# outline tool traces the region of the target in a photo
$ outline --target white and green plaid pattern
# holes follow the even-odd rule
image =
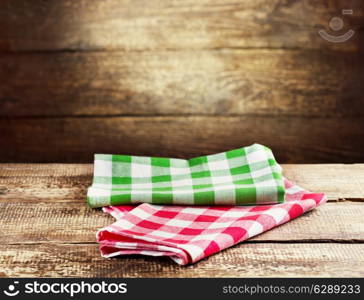
[[[247,205],[280,203],[284,201],[284,186],[281,168],[276,161],[270,149],[257,143],[248,147],[233,150],[217,154],[199,157],[186,160],[181,159],[117,155],[95,154],[94,175],[92,186],[88,190],[87,200],[90,206],[95,207],[143,203],[189,205]]]

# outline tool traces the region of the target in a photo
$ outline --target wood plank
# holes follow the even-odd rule
[[[346,125],[342,117],[353,117],[359,124],[364,114],[362,108],[364,101],[361,84],[364,80],[364,56],[360,52],[349,54],[341,51],[281,50],[236,50],[133,52],[52,53],[4,54],[0,56],[0,117],[21,116],[76,116],[167,115],[254,115],[314,117],[330,117],[339,118],[338,124]],[[325,133],[330,137],[335,136],[335,127]]]
[[[244,116],[238,117],[204,117],[120,117],[106,118],[102,117],[90,118],[34,118],[0,119],[0,136],[6,141],[0,148],[0,162],[88,162],[92,162],[94,153],[111,153],[188,158],[202,155],[215,153],[237,148],[257,142],[269,146],[275,154],[278,161],[284,163],[362,162],[364,158],[363,150],[364,142],[364,118],[347,118],[339,120],[327,118],[275,117]]]
[[[326,193],[329,199],[350,200],[358,200],[356,201],[364,200],[364,164],[328,164],[322,165],[318,164],[314,165],[286,165],[283,166],[285,176],[297,184],[311,191],[320,191]]]
[[[7,277],[311,277],[364,277],[364,244],[241,244],[210,257],[194,265],[186,267],[179,267],[173,262],[166,258],[159,258],[131,256],[121,258],[107,259],[100,257],[98,250],[96,245],[70,245],[41,244],[37,245],[0,245],[1,256],[0,261],[0,277]]]
[[[47,203],[64,202],[80,202],[84,203],[87,189],[92,183],[93,165],[79,164],[0,164],[0,202],[6,203],[10,201],[21,202]]]
[[[95,277],[156,277],[162,274],[166,277],[257,277],[297,276],[362,277],[364,261],[363,226],[362,217],[364,208],[362,203],[356,202],[329,203],[285,225],[257,237],[247,242],[226,250],[195,265],[180,268],[166,258],[137,257],[125,257],[117,259],[105,259],[100,257],[93,235],[96,229],[112,222],[112,218],[103,214],[98,210],[88,209],[84,203],[84,190],[90,182],[92,174],[92,165],[36,164],[38,165],[4,164],[0,166],[0,216],[2,232],[0,236],[0,277],[40,277]],[[283,165],[286,176],[311,189],[325,189],[333,195],[356,195],[347,199],[363,200],[362,188],[364,177],[364,165]],[[56,191],[58,187],[61,192],[57,197]],[[337,188],[341,184],[341,193]],[[72,202],[66,204],[58,201]]]
[[[364,33],[360,30],[363,20],[364,10],[362,0],[350,1],[349,8],[346,0],[312,1],[258,0],[245,1],[201,0],[197,2],[192,0],[179,1],[169,0],[160,1],[154,0],[131,1],[125,0],[95,1],[91,6],[87,0],[60,1],[22,0],[2,0],[0,12],[0,50],[15,51],[46,50],[112,50],[116,49],[135,50],[164,49],[196,49],[229,47],[234,48],[240,47],[317,48],[343,48],[349,50],[358,49]],[[354,9],[354,15],[345,18],[345,30],[352,29],[356,30],[357,34],[352,41],[342,44],[329,43],[318,36],[318,29],[328,29],[328,22],[334,16],[340,16],[343,8]]]
[[[5,203],[10,202],[22,202],[26,203],[33,202],[37,203],[76,202],[80,202],[84,203],[87,187],[91,185],[92,180],[93,166],[90,164],[0,164],[0,202]],[[293,165],[283,164],[284,176],[310,191],[321,192],[325,193],[329,199],[337,201],[345,199],[349,200],[360,201],[364,200],[364,164],[355,164],[351,165],[337,164],[301,165],[297,164]]]
[[[103,213],[99,210],[87,208],[86,203],[56,203],[9,202],[0,204],[0,226],[1,230],[0,241],[1,245],[10,244],[54,243],[95,243],[95,232],[102,227],[112,224],[115,220],[110,216]],[[286,224],[247,241],[247,243],[254,242],[314,242],[364,242],[364,225],[363,221],[364,209],[364,203],[348,202],[342,203],[328,203]]]

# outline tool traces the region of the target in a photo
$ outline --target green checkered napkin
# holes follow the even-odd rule
[[[276,161],[270,149],[257,143],[250,146],[212,155],[194,158],[187,160],[171,158],[147,157],[123,155],[117,155],[95,154],[94,175],[92,186],[88,190],[87,198],[90,207],[98,207],[112,205],[121,205],[141,203],[188,205],[247,205],[280,203],[284,201],[285,192],[281,168]]]

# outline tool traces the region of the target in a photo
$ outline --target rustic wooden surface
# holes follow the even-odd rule
[[[69,117],[0,119],[0,135],[2,139],[0,161],[24,161],[47,162],[56,157],[65,162],[87,161],[93,162],[93,153],[106,153],[189,158],[206,154],[211,154],[244,146],[257,142],[269,146],[273,151],[277,160],[281,163],[289,161],[300,163],[307,161],[320,161],[340,159],[341,162],[349,162],[355,159],[360,162],[364,155],[362,144],[364,140],[364,118],[344,118],[339,122],[334,118],[276,117],[241,116],[221,117],[200,116],[180,117],[161,117],[87,117],[77,118]],[[328,132],[334,136],[329,139]]]
[[[317,29],[326,28],[331,17],[341,15],[341,9],[354,9],[354,15],[344,20],[349,28],[362,29],[364,12],[364,5],[361,0],[328,0],[324,1],[310,0],[252,0],[238,1],[216,0],[139,0],[135,1],[125,0],[92,1],[86,0],[43,1],[39,0],[2,0],[0,17],[1,38],[0,49],[14,51],[47,51],[66,50],[70,51],[133,50],[141,51],[145,50],[166,49],[176,50],[183,49],[249,48],[324,48],[354,50],[358,48],[363,32],[359,33],[354,42],[341,45],[326,42],[318,36]]]
[[[157,258],[133,256],[111,259],[105,259],[100,257],[95,239],[96,230],[113,222],[113,218],[104,214],[99,210],[87,208],[85,201],[85,194],[92,178],[92,165],[77,164],[0,164],[0,277],[36,276],[51,277],[92,277],[96,276],[113,277],[253,277],[261,276],[270,277],[286,276],[291,277],[311,276],[324,277],[364,277],[364,165],[335,164],[327,165],[283,165],[285,176],[312,191],[325,192],[329,199],[328,203],[288,223],[208,258],[196,264],[185,267],[178,266],[167,258]]]
[[[3,0],[0,5],[0,133],[2,140],[0,151],[0,162],[92,162],[91,152],[110,152],[187,157],[221,151],[257,142],[273,147],[276,154],[284,163],[364,162],[364,123],[362,83],[364,79],[364,1],[330,0],[326,1],[304,0],[251,0],[237,1],[215,0],[140,0],[136,1],[122,0],[95,1],[83,0],[48,1],[34,0]],[[355,37],[343,44],[328,43],[317,34],[319,29],[328,29],[328,22],[334,16],[341,16],[345,23],[344,32],[350,28],[355,30]],[[355,13],[351,16],[342,16],[342,8],[351,8]]]
[[[328,117],[332,118],[364,116],[362,106],[364,98],[361,87],[364,75],[361,53],[344,53],[337,51],[330,51],[299,49],[257,49],[253,50],[239,49],[223,49],[219,50],[205,50],[122,52],[115,51],[109,52],[36,53],[4,54],[0,56],[0,68],[3,72],[2,84],[0,88],[1,102],[0,116],[28,117],[87,116],[108,116],[201,115],[224,116],[252,114],[262,116]]]

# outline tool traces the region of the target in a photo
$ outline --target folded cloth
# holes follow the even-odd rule
[[[138,206],[116,206],[104,207],[103,210],[116,218],[116,222],[98,231],[97,236],[102,256],[108,258],[121,255],[134,254],[157,256],[168,256],[177,263],[183,265],[196,262],[208,256],[291,220],[325,202],[326,198],[324,194],[310,193],[284,179],[286,191],[284,203],[271,205],[237,206],[196,206],[192,207],[180,206],[163,206],[144,203]]]
[[[92,185],[88,190],[87,200],[90,206],[95,207],[142,203],[188,205],[241,205],[282,203],[284,199],[284,186],[281,168],[274,158],[270,149],[257,143],[250,146],[212,155],[198,157],[189,160],[166,158],[96,154],[94,165],[94,176]]]

